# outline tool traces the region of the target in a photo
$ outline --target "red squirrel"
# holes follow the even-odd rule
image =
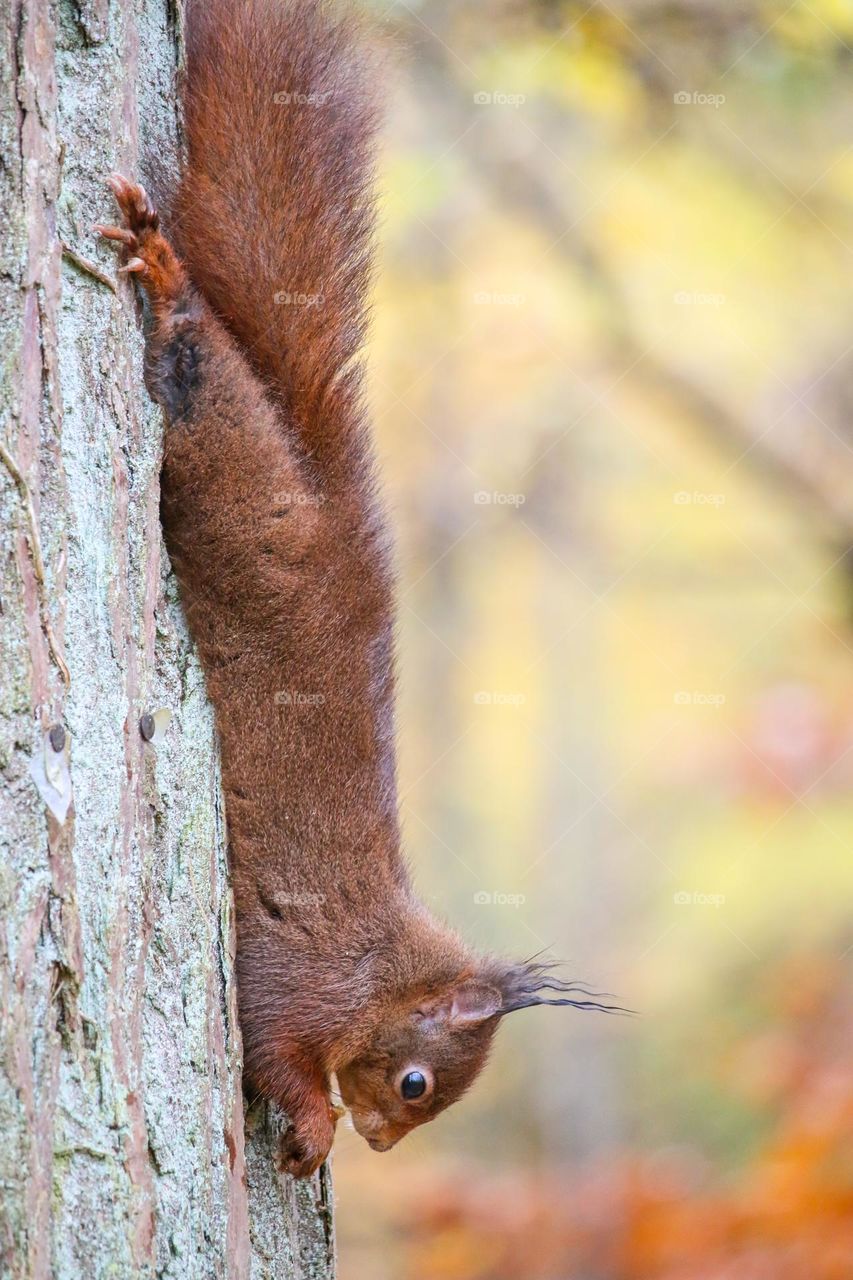
[[[167,545],[216,712],[236,909],[238,1002],[247,1083],[287,1112],[281,1166],[298,1177],[312,1174],[330,1152],[339,1110],[330,1099],[333,1073],[357,1131],[380,1152],[460,1098],[481,1070],[501,1017],[539,1003],[601,1008],[595,994],[552,976],[549,966],[479,957],[415,898],[401,853],[395,771],[392,573],[386,529],[377,496],[360,367],[374,225],[373,159],[380,71],[357,19],[316,0],[191,0],[187,18],[187,66],[183,89],[186,155],[175,189],[166,193],[162,224],[144,188],[116,175],[110,180],[124,223],[97,229],[124,250],[125,266],[147,295],[146,384],[166,416],[161,509]]]

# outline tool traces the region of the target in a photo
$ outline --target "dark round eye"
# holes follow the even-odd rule
[[[422,1096],[425,1092],[427,1088],[427,1080],[423,1073],[417,1070],[412,1070],[405,1075],[400,1082],[400,1093],[404,1100],[413,1100]]]
[[[432,1095],[435,1087],[435,1078],[431,1067],[425,1064],[410,1061],[401,1068],[394,1079],[394,1088],[398,1095],[406,1102],[414,1104],[425,1104]]]

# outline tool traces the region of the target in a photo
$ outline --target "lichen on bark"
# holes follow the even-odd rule
[[[174,154],[180,20],[168,0],[12,0],[6,11],[0,85],[0,202],[6,214],[0,269],[0,412],[0,727],[0,1278],[179,1277],[184,1280],[326,1277],[332,1273],[329,1197],[325,1175],[299,1187],[276,1173],[272,1156],[277,1121],[263,1110],[244,1126],[233,968],[233,926],[212,716],[163,548],[158,516],[161,419],[143,388],[141,316],[131,283],[116,277],[114,260],[91,229],[112,214],[103,178],[115,168],[139,174],[146,154]],[[74,805],[62,827],[50,816],[29,775],[29,761],[55,723],[67,730]],[[153,747],[139,733],[139,716],[163,705],[174,713],[165,739]],[[45,567],[39,584],[35,536]]]

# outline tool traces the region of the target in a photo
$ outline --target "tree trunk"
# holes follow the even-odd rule
[[[182,24],[167,0],[12,0],[6,11],[0,90],[0,198],[5,218],[0,297],[2,427],[0,435],[0,1272],[1,1280],[154,1277],[198,1278],[329,1277],[333,1270],[329,1189],[325,1174],[301,1185],[276,1175],[272,1153],[277,1120],[263,1109],[245,1127],[233,974],[233,921],[212,717],[162,545],[158,508],[162,423],[143,387],[140,311],[131,286],[92,233],[92,223],[115,217],[104,178],[113,168],[145,177],[145,156],[175,153],[175,80]],[[172,721],[148,742],[139,721],[164,707]],[[64,822],[59,817],[69,784],[73,794]]]

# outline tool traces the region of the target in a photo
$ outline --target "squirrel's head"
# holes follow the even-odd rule
[[[438,993],[400,1002],[381,1023],[367,1051],[337,1070],[342,1100],[350,1112],[355,1129],[377,1151],[387,1151],[411,1130],[429,1121],[463,1095],[482,1069],[501,1018],[514,1010],[540,1004],[555,1004],[617,1012],[579,984],[567,983],[551,975],[551,966],[536,963],[508,964],[488,960],[477,973],[465,975]],[[558,999],[542,992],[562,992]]]

